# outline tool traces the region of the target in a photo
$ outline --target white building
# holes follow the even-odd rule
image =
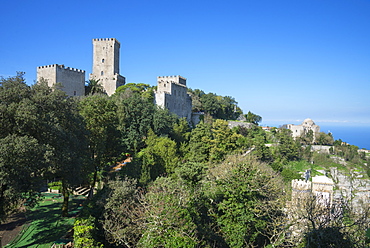
[[[320,132],[320,127],[313,122],[314,121],[309,118],[308,118],[304,120],[301,125],[288,124],[287,123],[286,128],[292,131],[292,134],[293,138],[299,137],[303,135],[303,134],[307,134],[309,130],[312,130],[314,135],[314,136]]]

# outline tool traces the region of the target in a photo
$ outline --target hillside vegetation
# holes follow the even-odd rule
[[[368,210],[354,214],[349,206],[350,199],[340,206],[341,214],[329,219],[323,225],[310,224],[312,213],[321,207],[301,204],[308,215],[302,218],[309,223],[299,232],[291,229],[292,220],[288,203],[291,199],[290,181],[302,178],[302,172],[310,169],[315,176],[336,166],[342,173],[359,172],[366,180],[370,174],[369,159],[364,153],[358,153],[358,147],[345,144],[339,140],[335,142],[330,134],[320,133],[314,140],[311,133],[294,140],[289,130],[281,128],[273,128],[267,132],[257,125],[263,118],[249,111],[244,118],[254,125],[249,128],[241,127],[229,128],[227,120],[236,120],[243,113],[231,96],[222,96],[197,90],[188,90],[193,100],[193,111],[204,112],[203,120],[193,128],[185,119],[179,119],[168,111],[153,104],[153,87],[141,84],[132,84],[121,88],[110,97],[93,90],[85,97],[75,98],[67,97],[62,91],[50,89],[44,81],[29,87],[25,84],[22,73],[16,76],[0,79],[0,143],[0,218],[3,219],[24,204],[31,207],[37,203],[41,188],[47,180],[60,182],[64,201],[60,214],[68,216],[68,198],[74,188],[81,185],[91,187],[91,194],[74,226],[74,247],[366,247],[368,240],[365,234],[370,225]],[[310,151],[313,144],[332,145],[331,154],[323,154]],[[325,238],[331,235],[336,238],[329,240]]]

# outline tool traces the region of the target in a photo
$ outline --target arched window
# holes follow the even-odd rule
[[[102,60],[102,63],[106,62],[105,61],[104,57]]]
[[[105,75],[104,74],[103,70],[102,72],[101,70],[101,76]]]

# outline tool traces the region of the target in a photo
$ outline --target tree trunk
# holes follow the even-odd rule
[[[93,183],[92,183],[88,197],[88,198],[92,198],[94,189],[97,179],[98,168],[96,166],[95,168],[93,180]]]
[[[62,181],[62,192],[63,198],[62,211],[62,215],[63,217],[67,217],[68,215],[69,196],[69,192],[68,189]]]

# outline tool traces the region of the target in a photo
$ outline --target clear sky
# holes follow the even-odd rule
[[[1,32],[0,47],[0,76],[6,77],[15,75],[17,71],[25,71],[28,84],[33,84],[36,78],[36,66],[62,64],[69,67],[86,70],[86,78],[92,70],[92,38],[115,38],[121,43],[120,74],[126,77],[126,82],[156,84],[156,76],[180,75],[186,78],[188,87],[235,98],[244,113],[251,111],[263,117],[263,124],[277,125],[287,123],[298,124],[306,118],[311,118],[318,124],[359,125],[370,126],[370,0],[195,0],[177,1],[173,0],[99,1],[12,0],[1,2],[0,28]]]

